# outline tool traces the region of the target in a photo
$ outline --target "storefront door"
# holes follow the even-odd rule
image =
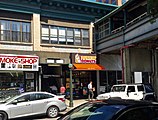
[[[35,80],[36,82],[35,77],[35,73],[33,72],[25,72],[25,91],[28,91],[26,92],[31,91],[35,91],[36,87],[35,89],[36,84]]]

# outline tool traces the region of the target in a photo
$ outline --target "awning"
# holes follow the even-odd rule
[[[76,70],[103,70],[106,69],[102,66],[98,64],[73,64],[75,68],[73,69]]]

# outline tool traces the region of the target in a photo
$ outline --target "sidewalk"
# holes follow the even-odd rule
[[[60,113],[65,113],[69,111],[77,106],[78,106],[88,101],[86,100],[88,99],[85,99],[73,100],[73,107],[69,107],[69,102],[70,102],[67,98],[65,102],[67,106],[67,109],[63,112]]]

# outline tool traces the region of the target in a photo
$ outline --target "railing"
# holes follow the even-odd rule
[[[146,16],[147,16],[147,12],[145,12],[145,13],[139,16],[128,23],[127,22],[126,26],[129,26],[134,23],[139,21]]]
[[[126,27],[130,26],[130,25],[134,24],[134,23],[139,21],[146,16],[147,16],[147,12],[145,12],[145,13],[139,16],[128,23],[127,22]],[[110,32],[113,34],[121,31],[124,29],[124,26],[122,26],[118,28]]]
[[[131,21],[126,24],[126,26],[127,27],[128,27],[133,24],[141,20],[148,15],[146,11],[145,13],[144,13]],[[111,34],[119,33],[117,32],[123,31],[123,30],[125,27],[125,26],[122,26],[118,28],[111,31]],[[106,38],[104,37],[111,35],[109,34],[108,35],[104,35],[104,36],[98,38]]]
[[[124,26],[122,26],[110,32],[113,33],[111,34],[116,33],[123,30],[124,28]]]

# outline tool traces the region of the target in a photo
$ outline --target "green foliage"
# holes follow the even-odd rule
[[[147,0],[147,3],[148,13],[154,16],[154,15],[158,14],[158,0]]]

